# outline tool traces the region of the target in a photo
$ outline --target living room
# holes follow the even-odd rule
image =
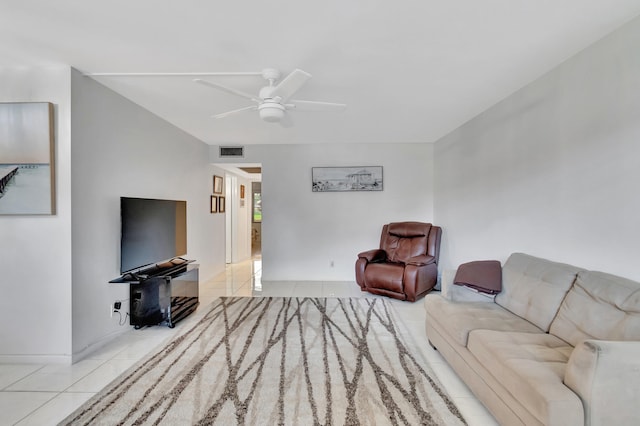
[[[639,59],[640,19],[628,16],[627,23],[559,64],[440,138],[423,142],[262,144],[245,146],[244,162],[263,164],[262,186],[264,219],[262,241],[263,275],[264,281],[353,281],[353,265],[358,252],[377,246],[381,224],[405,220],[432,222],[444,228],[439,269],[455,269],[460,263],[480,259],[505,260],[510,253],[517,251],[640,280],[635,263],[640,226],[637,219],[640,202],[634,191],[640,179],[640,63]],[[207,144],[68,65],[0,68],[0,101],[5,102],[51,101],[55,106],[56,180],[57,212],[49,217],[7,216],[0,218],[2,285],[0,362],[74,363],[123,331],[107,310],[114,300],[127,300],[127,289],[106,284],[119,273],[119,196],[134,196],[188,200],[188,257],[199,262],[203,281],[225,270],[225,215],[209,213],[212,176],[225,174],[216,164],[238,161],[218,157],[218,144]],[[317,193],[311,192],[311,167],[356,165],[383,166],[384,188],[383,192]]]

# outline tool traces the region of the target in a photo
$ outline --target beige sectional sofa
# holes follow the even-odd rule
[[[476,296],[464,287],[454,286],[443,273],[442,292],[429,294],[425,298],[427,338],[502,425],[640,425],[640,283],[600,272],[591,271],[515,252],[502,267],[502,290],[496,297]]]

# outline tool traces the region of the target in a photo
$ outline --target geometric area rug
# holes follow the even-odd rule
[[[64,420],[61,424],[84,425],[343,425],[464,425],[465,421],[413,344],[390,303],[380,298],[259,298],[223,297],[213,302],[199,321],[193,324],[132,367]]]

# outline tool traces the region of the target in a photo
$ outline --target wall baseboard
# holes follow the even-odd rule
[[[0,355],[0,364],[57,364],[68,365],[72,364],[72,359],[71,355]]]
[[[100,349],[105,346],[131,329],[128,325],[121,330],[116,331],[104,336],[99,340],[90,344],[81,350],[73,353],[71,357],[72,358],[71,363],[75,364],[76,363],[84,359],[96,351]]]

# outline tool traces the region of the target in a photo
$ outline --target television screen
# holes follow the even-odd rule
[[[179,256],[185,255],[187,251],[186,216],[186,201],[165,200],[121,197],[121,263],[120,272],[123,273],[141,268],[147,265],[161,262]]]

